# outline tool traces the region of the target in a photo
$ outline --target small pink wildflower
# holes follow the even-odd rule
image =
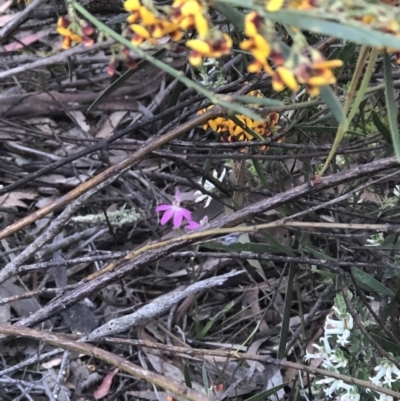
[[[192,220],[190,221],[189,221],[187,225],[185,227],[186,230],[194,230],[198,228],[199,226],[200,228],[200,224],[193,220]]]
[[[208,217],[206,214],[201,221],[198,223],[196,221],[192,220],[188,221],[188,223],[185,227],[185,229],[191,231],[191,230],[195,230],[200,227],[206,225],[208,222]]]
[[[173,227],[176,229],[180,227],[184,218],[189,221],[189,225],[191,222],[191,215],[190,211],[184,208],[180,207],[181,195],[179,191],[176,191],[175,195],[175,199],[171,205],[164,204],[156,207],[155,210],[157,212],[163,211],[164,213],[160,221],[161,225],[165,225],[173,216]]]

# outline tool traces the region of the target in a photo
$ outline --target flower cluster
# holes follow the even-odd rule
[[[317,359],[322,361],[322,366],[328,371],[341,373],[339,369],[347,368],[349,361],[347,356],[343,350],[337,346],[344,347],[349,346],[349,340],[354,323],[351,315],[347,312],[343,306],[340,308],[335,305],[331,314],[326,317],[324,328],[324,337],[321,338],[319,344],[312,344],[316,350],[314,353],[306,352],[305,360]],[[323,391],[327,397],[333,397],[334,392],[341,401],[356,401],[360,400],[360,395],[356,386],[347,384],[342,381],[331,377],[327,377],[316,381],[314,384],[315,387]],[[333,313],[337,319],[332,318]],[[334,338],[334,343],[329,341]]]
[[[332,60],[325,60],[320,52],[308,46],[302,54],[297,54],[286,59],[278,47],[277,42],[274,43],[275,48],[271,48],[271,46],[266,38],[270,38],[273,42],[273,32],[265,20],[256,12],[250,12],[245,18],[245,35],[250,38],[240,43],[242,49],[250,52],[254,58],[254,61],[248,65],[248,70],[251,74],[263,70],[272,76],[272,86],[275,91],[282,91],[286,86],[295,92],[299,90],[301,84],[305,85],[308,92],[311,96],[315,96],[319,95],[321,86],[330,85],[337,81],[331,69],[344,65],[342,61],[338,59]],[[277,67],[274,71],[268,62],[269,57]]]
[[[208,120],[203,126],[203,130],[211,129],[219,134],[222,142],[227,142],[250,141],[255,139],[253,135],[252,135],[232,120],[224,117],[216,117],[218,118]],[[242,122],[243,126],[251,129],[259,135],[265,138],[271,136],[277,132],[279,126],[277,125],[280,117],[278,113],[274,112],[269,112],[263,119],[255,120],[243,115],[237,115],[236,117]],[[263,96],[259,90],[248,92],[248,96],[252,96],[260,98]],[[207,109],[203,109],[198,112],[198,114],[202,114],[213,107],[211,104]],[[267,150],[268,146],[261,146],[260,150]],[[280,141],[284,139],[281,137]],[[245,149],[241,149],[243,152]]]
[[[94,29],[84,20],[80,19],[76,16],[72,21],[66,17],[62,16],[58,18],[57,27],[57,31],[63,38],[62,44],[62,48],[66,50],[79,43],[83,43],[88,46],[92,45],[95,41],[90,36],[94,33]]]
[[[161,225],[165,225],[169,220],[173,219],[173,225],[174,229],[178,229],[181,226],[184,219],[188,222],[185,228],[189,230],[193,230],[199,227],[201,223],[198,223],[191,218],[191,212],[187,209],[180,206],[181,200],[181,195],[179,191],[176,191],[175,195],[175,199],[172,204],[165,204],[157,206],[155,209],[156,212],[164,212],[160,222]]]
[[[392,388],[392,383],[400,381],[400,370],[391,362],[384,358],[380,361],[379,365],[374,368],[374,371],[377,372],[375,376],[371,377],[370,376],[370,380],[373,384],[381,387]]]
[[[133,33],[131,42],[137,46],[145,42],[155,46],[161,38],[168,36],[174,41],[179,41],[187,31],[195,29],[198,34],[198,38],[186,41],[186,45],[191,51],[189,55],[189,61],[192,65],[197,66],[201,65],[203,57],[210,58],[219,58],[224,55],[229,55],[232,47],[232,41],[229,35],[223,33],[216,29],[210,30],[210,24],[208,20],[208,10],[203,1],[197,0],[175,0],[169,8],[165,9],[166,14],[162,13],[155,9],[151,9],[142,4],[140,0],[127,0],[124,4],[125,10],[131,13],[127,19],[130,29]]]
[[[157,44],[158,40],[168,35],[174,40],[180,40],[184,34],[180,29],[179,24],[169,21],[155,10],[151,10],[145,6],[141,4],[140,0],[127,0],[124,4],[125,10],[131,13],[128,17],[127,20],[130,29],[133,33],[131,40],[132,44],[138,46],[145,41],[153,45]]]

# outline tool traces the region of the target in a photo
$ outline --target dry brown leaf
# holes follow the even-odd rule
[[[117,374],[119,369],[115,368],[113,371],[106,375],[99,387],[94,391],[93,395],[96,399],[100,399],[108,395],[114,376]]]
[[[113,134],[115,130],[118,126],[127,113],[126,111],[119,111],[112,113],[107,117],[103,123],[102,127],[100,128],[96,134],[96,138],[103,138],[101,139],[107,138]],[[139,115],[141,118],[141,113],[135,113]]]
[[[30,200],[35,199],[38,195],[37,191],[33,190],[27,190],[25,191],[16,191],[5,194],[1,196],[0,197],[0,206],[5,207],[19,207],[28,208],[28,205],[20,199],[25,199]]]

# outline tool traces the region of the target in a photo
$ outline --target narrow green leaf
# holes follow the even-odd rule
[[[184,377],[185,383],[188,388],[193,388],[190,374],[189,367],[187,363],[185,363],[184,366]]]
[[[179,97],[184,87],[183,83],[179,81],[177,81],[168,101],[167,108],[168,109],[174,106],[178,103]],[[173,118],[173,114],[171,113],[162,120],[161,127],[163,127],[167,125],[172,119]]]
[[[272,13],[263,12],[264,16],[277,22],[294,26],[305,30],[338,38],[354,42],[358,44],[368,45],[374,47],[387,47],[400,48],[400,38],[395,36],[374,30],[364,24],[349,19],[338,22],[330,21],[325,20],[329,18],[335,19],[335,15],[312,15],[312,12],[303,12],[296,10],[282,10]]]
[[[232,23],[235,27],[241,31],[245,30],[244,29],[244,14],[236,9],[225,3],[224,3],[219,2],[215,4],[214,3],[213,8],[226,17],[228,21]]]
[[[209,331],[220,316],[228,311],[235,305],[235,301],[232,301],[229,303],[220,311],[212,318],[211,318],[203,328],[198,334],[197,339],[200,340],[206,336],[208,332]]]
[[[391,290],[378,281],[369,274],[355,267],[351,267],[351,271],[358,285],[362,288],[366,290],[385,295],[392,296],[395,294]]]
[[[264,400],[268,398],[273,394],[274,394],[281,389],[288,385],[288,382],[287,382],[274,387],[270,389],[266,390],[247,399],[244,401],[260,401]]]
[[[228,252],[251,252],[261,254],[271,254],[276,253],[276,249],[272,246],[266,244],[248,243],[241,243],[237,242],[232,244],[226,245],[220,242],[215,241],[211,241],[203,244],[200,246],[210,249],[227,251]]]
[[[280,334],[278,353],[277,358],[282,360],[285,356],[288,339],[290,322],[291,313],[292,307],[292,299],[294,279],[296,272],[297,268],[295,264],[290,264],[289,268],[289,272],[287,284],[287,290],[285,298],[284,315],[283,313],[282,324]]]
[[[217,104],[228,109],[230,111],[236,114],[240,115],[244,115],[256,121],[262,120],[262,117],[256,113],[256,112],[245,107],[239,104],[234,103],[222,99],[217,95],[211,99],[211,103]]]
[[[330,86],[323,86],[320,91],[320,95],[322,99],[327,105],[329,107],[339,123],[340,124],[345,125],[346,123],[346,117],[342,106],[341,103]]]
[[[250,104],[263,105],[273,107],[281,107],[285,104],[284,103],[278,100],[268,98],[264,98],[264,97],[260,98],[253,96],[235,96],[235,100],[239,101],[240,102]]]
[[[400,289],[398,289],[395,295],[392,299],[388,306],[384,312],[381,320],[384,325],[388,318],[392,313],[395,308],[398,308],[398,304],[400,303]]]
[[[398,111],[397,106],[395,100],[395,96],[393,84],[392,71],[389,54],[385,50],[384,57],[384,70],[385,92],[386,103],[388,114],[389,125],[393,144],[395,153],[398,161],[400,161],[400,140],[398,122],[397,117]]]
[[[110,25],[119,24],[125,22],[126,22],[127,17],[131,14],[127,13],[123,13],[125,14],[116,15],[118,16],[113,17],[106,21],[106,25]]]
[[[257,159],[252,159],[252,162],[256,172],[264,188],[269,188],[267,180],[259,162]]]
[[[377,113],[373,110],[372,111],[372,120],[375,126],[382,135],[388,144],[393,144],[390,130],[385,126],[379,117]]]
[[[379,344],[388,352],[391,352],[396,356],[400,355],[400,347],[396,344],[390,341],[385,338],[381,337],[378,335],[371,333],[371,335],[377,342]]]

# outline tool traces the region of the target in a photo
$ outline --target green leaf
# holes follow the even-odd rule
[[[192,383],[190,375],[189,367],[187,363],[185,363],[184,366],[184,377],[185,383],[188,388],[193,388],[192,385]]]
[[[244,14],[236,9],[225,3],[217,2],[219,3],[214,4],[212,8],[213,8],[226,17],[228,21],[232,23],[235,27],[241,31],[245,30],[244,29]]]
[[[395,356],[400,355],[400,347],[392,342],[386,339],[375,334],[371,333],[371,335],[377,342],[379,344],[388,352],[392,352]]]
[[[217,104],[228,109],[230,111],[236,114],[240,115],[244,115],[256,121],[258,121],[262,120],[262,117],[252,110],[249,109],[239,104],[232,103],[232,101],[228,101],[224,100],[221,96],[215,95],[211,100],[212,103]]]
[[[385,92],[386,103],[388,114],[389,125],[393,144],[395,153],[398,161],[400,161],[400,140],[398,123],[397,116],[398,112],[397,107],[395,100],[395,96],[393,84],[392,71],[389,54],[385,50],[384,57],[384,70]]]
[[[320,90],[320,95],[322,99],[327,105],[329,107],[339,123],[340,124],[345,125],[346,123],[346,117],[342,106],[338,98],[330,86],[323,86]]]
[[[394,309],[397,308],[400,301],[400,289],[398,289],[395,295],[392,299],[390,303],[387,307],[383,314],[382,319],[381,319],[383,324],[387,321],[388,317],[389,317]]]
[[[268,183],[263,171],[259,162],[257,159],[252,159],[252,162],[256,172],[264,188],[269,188]]]
[[[247,399],[244,401],[262,401],[268,398],[273,394],[277,392],[281,389],[288,385],[288,382],[287,382],[274,387],[270,389],[266,390]]]
[[[264,98],[264,97],[260,98],[253,96],[235,96],[235,100],[239,101],[243,103],[261,105],[269,106],[274,107],[281,107],[285,104],[284,103],[278,100],[268,98]]]
[[[336,259],[322,252],[315,249],[310,246],[304,246],[304,249],[305,251],[310,253],[315,257],[319,259],[331,261],[336,262]]]
[[[294,289],[293,290],[294,279],[297,268],[295,264],[290,264],[289,268],[289,272],[287,284],[287,289],[285,297],[284,313],[283,315],[281,328],[280,335],[278,353],[277,355],[278,359],[283,359],[285,356],[288,339],[289,332],[290,320],[292,308],[292,296]]]
[[[175,86],[171,94],[166,108],[168,109],[174,106],[178,103],[179,97],[184,87],[183,83],[179,81],[177,81]],[[171,113],[162,120],[161,127],[163,127],[167,125],[172,119],[173,118],[173,114]]]
[[[239,242],[227,245],[225,245],[222,243],[214,241],[210,241],[201,245],[201,246],[209,249],[222,250],[229,252],[229,251],[242,252],[250,252],[262,254],[269,254],[273,253],[274,247],[266,244],[246,243],[239,243]]]
[[[260,9],[264,16],[277,22],[290,25],[309,31],[339,38],[360,44],[367,45],[374,47],[387,47],[400,48],[400,38],[392,35],[373,30],[365,24],[349,19],[337,22],[333,21],[328,21],[322,18],[335,18],[335,16],[327,14],[323,15],[312,15],[312,12],[306,12],[287,10],[282,10],[272,13],[268,13]]]
[[[210,319],[200,332],[198,334],[196,339],[200,340],[206,336],[206,335],[220,316],[228,311],[235,305],[235,301],[232,301],[229,303],[219,312],[211,319]]]
[[[360,287],[368,291],[390,296],[392,296],[395,294],[391,290],[378,281],[369,274],[355,267],[352,267],[351,270],[355,280]]]
[[[375,126],[382,135],[388,144],[393,144],[390,130],[383,124],[377,113],[373,110],[372,111],[372,120]]]
[[[89,107],[87,111],[91,111],[92,110],[103,102],[115,91],[119,88],[123,86],[128,80],[131,77],[140,70],[151,66],[150,62],[146,60],[141,60],[138,65],[135,69],[129,69],[115,81],[107,87]],[[152,56],[159,59],[162,55],[166,53],[166,49],[160,49]]]

